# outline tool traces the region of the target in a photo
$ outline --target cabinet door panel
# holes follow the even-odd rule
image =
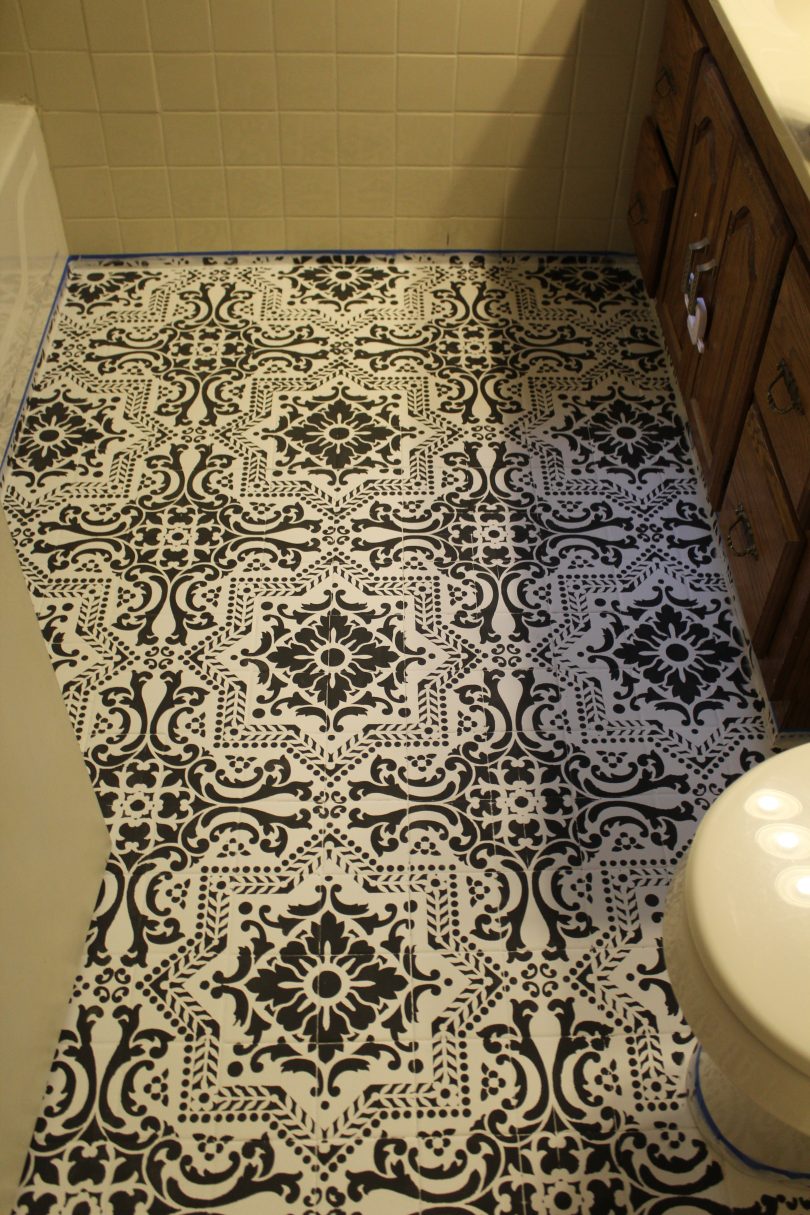
[[[787,256],[791,235],[780,207],[747,145],[739,142],[726,195],[727,218],[716,270],[705,278],[701,291],[709,315],[703,354],[695,354],[695,369],[687,402],[707,480],[710,503],[717,509],[751,395],[754,377],[769,318],[775,287]]]
[[[802,526],[810,525],[810,274],[799,251],[795,249],[789,261],[770,328],[755,385],[755,395],[787,488]]]
[[[673,202],[676,183],[654,124],[647,117],[643,123],[627,215],[629,228],[648,293],[652,295],[657,285],[665,237]]]
[[[687,394],[694,369],[693,349],[687,334],[684,298],[686,269],[717,256],[717,236],[724,193],[736,145],[744,136],[715,64],[705,60],[698,84],[692,114],[686,167],[680,183],[675,217],[667,250],[657,305],[665,337],[682,391]]]
[[[660,131],[672,164],[678,169],[685,139],[688,103],[694,86],[700,55],[704,49],[702,37],[683,0],[669,0],[661,48],[657,65],[652,101],[653,115]]]
[[[755,651],[762,654],[766,651],[803,547],[803,539],[779,476],[756,406],[752,406],[747,416],[719,519],[729,561]]]

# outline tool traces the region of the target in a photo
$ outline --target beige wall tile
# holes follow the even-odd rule
[[[93,51],[148,51],[150,47],[149,33],[143,0],[82,0],[89,44]]]
[[[146,0],[153,50],[174,52],[187,51],[206,51],[212,48],[208,0]]]
[[[64,225],[68,248],[72,254],[117,254],[122,252],[118,221],[111,218],[101,219],[65,219]]]
[[[337,50],[347,52],[394,52],[396,44],[396,0],[339,0],[336,8],[337,28]]]
[[[276,94],[274,66],[272,53],[217,53],[215,57],[219,104],[223,110],[265,110],[275,108]]]
[[[286,247],[285,224],[283,219],[265,217],[256,219],[244,218],[232,218],[231,225],[233,248],[237,250],[252,251],[265,251],[282,250]]]
[[[444,218],[452,213],[452,171],[449,167],[441,168],[401,167],[397,169],[396,188],[396,215]]]
[[[337,56],[337,86],[338,108],[345,110],[358,111],[362,110],[381,111],[393,109],[395,97],[396,61],[394,55],[342,55]]]
[[[158,103],[157,99],[152,58],[146,53],[133,53],[102,52],[93,54],[93,64],[101,109],[120,111],[156,111]]]
[[[0,98],[7,101],[36,100],[36,91],[31,65],[30,56],[26,53],[14,52],[12,53],[0,53]]]
[[[203,217],[223,217],[227,215],[224,169],[215,167],[180,167],[169,169],[169,181],[173,214],[178,218]]]
[[[224,218],[178,218],[175,223],[177,246],[178,250],[186,252],[224,251],[232,248],[232,243],[229,221]]]
[[[555,218],[516,218],[506,217],[503,222],[502,241],[502,249],[509,250],[543,251],[553,250],[555,246],[556,222]]]
[[[295,250],[332,250],[338,248],[340,239],[339,228],[339,221],[336,217],[326,218],[310,218],[288,217],[286,223],[287,248]]]
[[[84,50],[87,45],[84,21],[80,0],[19,0],[29,50]]]
[[[220,114],[224,160],[226,164],[240,164],[271,165],[279,163],[279,146],[278,117],[275,113],[263,112],[229,112]]]
[[[121,219],[119,223],[122,247],[125,252],[134,254],[139,253],[174,251],[176,247],[175,228],[173,219]]]
[[[504,211],[504,199],[507,176],[507,170],[495,167],[465,167],[454,168],[452,178],[452,196],[451,213],[457,217],[467,217],[482,216],[486,217],[501,216]]]
[[[132,113],[105,113],[102,118],[108,161],[109,165],[122,166],[155,165],[164,164],[164,156],[161,123],[158,114]]]
[[[614,0],[589,0],[584,13],[580,47],[581,53],[587,56],[616,54],[622,56],[628,48],[635,49],[643,14],[644,0],[623,0],[618,6]]]
[[[513,166],[535,166],[548,165],[556,167],[563,165],[565,155],[569,118],[568,114],[513,114],[510,118],[508,156],[508,163]]]
[[[282,196],[281,168],[247,167],[241,166],[226,168],[226,182],[230,216],[235,217],[283,217],[284,208]]]
[[[285,167],[283,171],[284,204],[287,217],[294,216],[334,216],[338,214],[338,178],[336,169],[323,167]]]
[[[575,54],[578,43],[581,21],[588,0],[523,0],[518,45],[520,54],[562,56]]]
[[[440,218],[416,218],[399,215],[395,221],[395,247],[403,249],[434,249],[441,250],[449,247],[449,220]]]
[[[169,195],[167,175],[164,168],[141,167],[143,168],[119,168],[111,170],[112,183],[118,217],[138,219],[168,217],[172,214]]]
[[[302,110],[306,109],[331,110],[336,106],[336,64],[334,55],[318,54],[305,55],[299,54],[277,54],[276,61],[278,88],[278,105],[281,110]]]
[[[456,110],[496,112],[513,108],[511,99],[516,75],[516,58],[512,56],[460,55],[458,59],[458,71],[456,87]]]
[[[395,122],[393,113],[350,113],[340,112],[338,119],[339,163],[345,165],[393,164],[394,160],[395,142]]]
[[[510,124],[510,114],[483,114],[460,113],[455,116],[453,148],[453,160],[455,164],[468,165],[487,165],[492,166],[508,164]]]
[[[393,216],[395,176],[393,168],[373,167],[349,167],[340,169],[340,216],[375,216],[384,217]]]
[[[279,114],[280,145],[283,163],[291,165],[327,165],[337,163],[337,123],[335,114],[328,112],[304,111]]]
[[[596,56],[580,57],[571,107],[572,112],[625,112],[628,105],[633,76],[634,61],[632,56]]]
[[[43,129],[51,167],[91,165],[101,165],[106,163],[106,152],[100,118],[96,112],[43,112],[42,117]]]
[[[501,216],[468,218],[464,217],[455,217],[450,220],[449,231],[449,248],[479,250],[499,250],[501,246],[503,222]]]
[[[329,51],[335,48],[335,20],[333,0],[274,0],[273,7],[275,26],[275,46],[282,51]]]
[[[451,53],[456,51],[459,10],[459,0],[399,0],[398,13],[398,35],[397,48],[399,52],[428,53]]]
[[[246,51],[259,52],[273,49],[272,7],[267,0],[210,0],[213,42],[216,51]]]
[[[433,114],[406,113],[397,115],[397,139],[396,158],[399,165],[450,165],[452,156],[454,122],[459,120],[451,114]]]
[[[105,167],[66,167],[52,170],[62,215],[65,219],[111,217],[116,215],[110,179],[110,171]]]
[[[611,216],[618,169],[618,165],[615,160],[606,162],[566,163],[563,186],[560,203],[561,214],[573,218],[586,218],[590,219],[603,216],[609,221]]]
[[[561,215],[556,234],[556,246],[559,250],[576,251],[602,251],[607,249],[608,243],[610,221],[606,218],[583,218],[566,215]]]
[[[0,0],[0,47],[4,52],[27,51],[27,46],[20,11],[16,0]]]
[[[154,57],[160,103],[164,110],[199,110],[210,111],[218,108],[213,56],[202,53],[161,54]]]
[[[363,218],[342,218],[340,222],[340,248],[351,250],[388,250],[394,247],[394,218],[381,219],[375,216]]]
[[[568,162],[572,164],[585,164],[598,163],[609,164],[615,169],[621,153],[626,119],[625,113],[599,112],[601,113],[573,113],[570,119],[570,130],[567,153]]]
[[[65,110],[92,110],[98,107],[92,67],[89,54],[82,52],[32,52],[31,57],[38,102],[44,109]]]
[[[575,60],[571,58],[541,57],[537,58],[520,56],[517,61],[517,66],[511,98],[513,111],[520,112],[569,113],[574,80]]]
[[[531,170],[515,169],[507,170],[505,201],[505,214],[512,218],[551,218],[557,215],[562,184],[562,169],[550,169],[543,167]]]
[[[497,4],[489,0],[463,0],[461,7],[458,40],[459,53],[514,53],[517,49],[517,42],[520,7],[520,0],[498,0]]]
[[[401,55],[398,59],[397,88],[397,106],[398,110],[429,112],[453,110],[456,72],[456,62],[453,56],[425,55]]]
[[[166,112],[162,116],[163,134],[167,163],[171,165],[216,165],[222,162],[222,145],[219,116],[216,112],[178,112]]]

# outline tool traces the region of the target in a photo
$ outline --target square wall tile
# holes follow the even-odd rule
[[[459,165],[485,165],[494,166],[507,164],[509,150],[510,116],[506,114],[482,114],[460,113],[455,116],[453,146],[453,163]]]
[[[90,55],[85,52],[44,52],[32,52],[30,57],[36,86],[38,104],[44,109],[63,110],[93,110],[98,108],[96,89]]]
[[[214,50],[222,51],[248,51],[257,52],[271,50],[274,44],[272,26],[273,17],[272,6],[265,0],[210,0],[210,7]]]
[[[618,113],[626,112],[633,78],[634,58],[632,54],[618,55],[597,55],[581,56],[578,66],[576,82],[571,105],[572,112],[596,113],[600,111]]]
[[[234,249],[263,251],[264,250],[281,250],[286,246],[284,219],[263,217],[265,218],[232,218],[231,223],[232,240]]]
[[[0,47],[7,52],[20,51],[25,52],[27,48],[26,37],[19,8],[16,0],[0,0]]]
[[[284,166],[283,171],[283,183],[285,210],[287,217],[296,216],[335,216],[338,212],[338,183],[337,170],[333,168],[317,167],[292,167]]]
[[[549,218],[557,215],[562,184],[562,167],[548,171],[545,167],[533,169],[507,169],[505,204],[505,215],[515,218]]]
[[[399,55],[397,67],[397,110],[431,112],[453,110],[456,72],[456,61],[454,56],[432,55]]]
[[[129,111],[156,111],[158,103],[152,57],[144,53],[132,53],[102,52],[93,54],[93,65],[101,108],[106,110]]]
[[[516,52],[520,10],[520,0],[500,0],[494,5],[491,0],[463,0],[460,13],[457,48],[460,53],[512,53]]]
[[[216,167],[204,167],[202,168],[172,168],[169,172],[169,178],[173,211],[176,218],[204,217],[219,217],[227,214],[224,170]]]
[[[144,219],[148,218],[169,217],[172,213],[169,195],[167,174],[164,168],[112,168],[111,173],[117,213],[120,218]]]
[[[512,108],[511,96],[515,79],[516,59],[510,55],[459,55],[458,62],[455,100],[457,110],[496,112]]]
[[[89,45],[93,51],[125,51],[130,52],[151,50],[144,0],[82,0]]]
[[[580,47],[582,55],[623,55],[628,48],[635,49],[644,10],[644,0],[624,0],[617,6],[614,0],[588,0],[584,14]]]
[[[230,226],[228,220],[219,218],[178,218],[175,222],[178,250],[186,252],[206,252],[231,249],[232,245]]]
[[[451,193],[452,189],[452,171],[449,167],[441,168],[399,167],[397,171],[396,186],[396,215],[404,217],[413,216],[442,218],[452,213]]]
[[[386,250],[394,247],[394,223],[393,218],[380,219],[376,217],[370,218],[342,218],[340,222],[340,248],[350,250]]]
[[[217,96],[213,56],[205,53],[191,53],[171,54],[161,53],[154,56],[157,85],[162,108],[168,110],[198,110],[211,111],[217,109]]]
[[[506,216],[503,221],[502,238],[502,250],[550,251],[555,248],[556,218],[528,217],[514,217]]]
[[[395,221],[395,247],[403,249],[444,249],[449,247],[449,220],[441,218],[412,217],[404,216],[399,212]]]
[[[335,25],[334,0],[274,0],[273,7],[276,48],[281,51],[329,51],[335,48]]]
[[[80,0],[20,0],[20,7],[29,50],[84,50],[87,44],[84,20]]]
[[[222,147],[225,163],[230,165],[243,164],[267,165],[279,163],[278,115],[270,112],[222,112],[219,117],[222,134]]]
[[[119,221],[122,249],[128,253],[172,252],[176,250],[176,242],[174,220],[167,218],[165,219],[123,219]]]
[[[206,51],[211,49],[211,35],[208,0],[146,0],[153,50],[173,52],[188,51]]]
[[[336,64],[334,55],[318,54],[276,54],[276,65],[278,84],[278,104],[280,110],[333,110],[336,103]]]
[[[23,100],[32,101],[37,100],[37,89],[35,85],[30,55],[23,52],[0,52],[0,99],[15,102]],[[52,102],[57,97],[54,91],[51,95]]]
[[[569,113],[574,79],[575,61],[573,57],[532,57],[518,56],[512,96],[512,109],[518,112]]]
[[[69,251],[73,254],[117,254],[122,252],[122,247],[118,221],[110,218],[91,219],[64,219],[64,227]]]
[[[441,113],[437,114],[403,113],[397,116],[397,137],[396,158],[399,165],[431,165],[448,166],[452,159],[454,122],[457,126],[459,116]]]
[[[563,56],[576,54],[582,18],[588,0],[566,0],[562,3],[557,0],[523,0],[522,6],[518,47],[520,54]]]
[[[282,169],[247,166],[226,168],[226,180],[228,199],[228,212],[233,217],[282,217],[283,207],[281,183]]]
[[[453,169],[452,180],[452,198],[451,211],[454,216],[471,217],[477,216],[500,217],[503,213],[507,170],[495,167],[485,167],[459,166]]]
[[[503,221],[500,216],[487,218],[455,217],[450,220],[449,235],[449,248],[477,250],[497,250],[501,249]]]
[[[266,53],[218,53],[215,57],[219,104],[223,110],[265,110],[275,108],[276,100],[276,88],[273,55]]]
[[[452,53],[456,51],[459,14],[459,0],[398,0],[397,50],[401,53]]]
[[[312,111],[298,112],[285,112],[279,115],[281,157],[284,164],[307,164],[324,165],[337,163],[337,123],[335,113]]]
[[[338,117],[338,135],[339,161],[341,165],[390,164],[394,163],[395,137],[395,121],[393,113],[339,112]]]
[[[336,9],[337,28],[336,33],[338,51],[351,52],[393,52],[396,44],[396,0],[339,0]]]
[[[115,166],[157,165],[164,163],[164,157],[161,122],[158,114],[136,113],[104,113],[102,119],[108,163]]]
[[[394,55],[358,55],[340,54],[337,59],[337,91],[338,107],[343,110],[360,111],[364,110],[383,111],[393,109],[395,96],[396,62]]]
[[[343,167],[340,171],[340,216],[375,216],[384,217],[393,216],[395,175],[393,168],[370,167]]]
[[[67,167],[54,169],[53,175],[63,219],[111,217],[115,216],[115,211],[109,169],[105,167]]]
[[[556,235],[556,248],[575,252],[604,249],[608,241],[610,222],[608,217],[590,218],[561,214]]]
[[[513,166],[537,167],[542,166],[561,166],[564,162],[569,121],[568,114],[511,114],[509,122],[508,163]]]
[[[220,136],[219,114],[208,112],[165,112],[162,116],[163,135],[167,164],[172,165],[216,165],[222,162],[222,142]]]
[[[614,193],[618,170],[617,159],[612,160],[575,163],[569,161],[566,165],[560,205],[562,215],[575,218],[611,217]]]
[[[570,132],[567,155],[570,164],[589,164],[600,163],[609,164],[615,168],[621,153],[626,121],[625,113],[602,112],[586,113],[576,112],[570,116]]]
[[[292,250],[332,250],[338,248],[340,237],[340,225],[337,217],[325,218],[312,218],[288,217],[286,221],[286,247]]]
[[[100,117],[93,112],[69,111],[65,112],[43,112],[42,117],[43,130],[47,148],[49,161],[52,167],[91,165],[100,165],[106,163],[106,153]]]

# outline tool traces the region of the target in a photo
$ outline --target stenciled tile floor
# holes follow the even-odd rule
[[[659,937],[666,884],[707,805],[733,777],[769,752],[768,724],[752,680],[648,302],[631,263],[566,256],[270,256],[74,261],[10,452],[2,498],[53,662],[112,836],[111,859],[18,1198],[17,1215],[219,1212],[228,1215],[543,1215],[547,1212],[771,1212],[804,1208],[726,1173],[696,1135],[681,1092],[691,1040],[667,981]]]

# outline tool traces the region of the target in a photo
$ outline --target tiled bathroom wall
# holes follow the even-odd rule
[[[629,245],[624,216],[638,126],[647,106],[665,0],[0,0],[0,98],[35,101],[41,114],[71,252],[325,248],[627,249]]]

